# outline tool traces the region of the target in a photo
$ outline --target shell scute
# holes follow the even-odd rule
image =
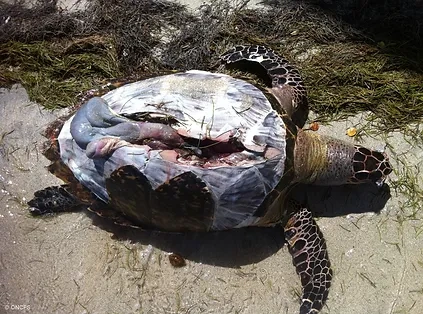
[[[206,231],[210,228],[214,212],[214,203],[212,195],[207,186],[200,178],[191,172],[186,172],[171,179],[154,189],[146,176],[135,167],[131,165],[127,165],[115,170],[106,181],[107,192],[110,198],[109,205],[118,210],[125,216],[135,224],[148,228],[152,227],[164,230],[173,231],[193,230],[196,231]]]
[[[151,211],[149,209],[150,196],[152,189],[150,182],[137,168],[131,165],[127,165],[119,168],[112,172],[109,178],[107,178],[105,183],[108,195],[110,196],[109,205],[119,211],[125,216],[132,221],[146,227],[152,227],[152,218]]]
[[[172,231],[182,231],[186,230],[201,231],[208,231],[212,224],[214,216],[214,209],[215,203],[211,192],[205,182],[192,172],[186,172],[175,177],[161,185],[152,192],[151,199],[151,206],[154,226],[163,229],[169,229]]]

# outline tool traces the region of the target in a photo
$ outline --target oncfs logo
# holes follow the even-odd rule
[[[7,304],[4,306],[5,310],[23,311],[30,311],[30,305],[26,304]]]

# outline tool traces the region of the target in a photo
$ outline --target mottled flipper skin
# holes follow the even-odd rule
[[[47,214],[52,213],[64,212],[69,211],[83,204],[80,200],[66,190],[66,186],[52,186],[42,190],[36,191],[34,194],[34,198],[28,202],[30,213],[35,216]]]
[[[294,123],[299,127],[303,127],[307,119],[309,109],[306,90],[299,71],[285,59],[277,55],[274,51],[265,46],[253,45],[248,46],[240,45],[232,48],[220,56],[223,63],[230,64],[245,61],[256,62],[262,66],[271,80],[271,87],[269,90],[278,101],[284,112],[288,114]]]
[[[284,228],[285,234],[285,238],[288,243],[288,247],[293,259],[293,263],[300,278],[303,289],[303,293],[301,301],[300,314],[315,314],[319,312],[325,303],[328,295],[332,277],[332,272],[325,241],[322,234],[311,213],[308,209],[299,207],[291,216]]]

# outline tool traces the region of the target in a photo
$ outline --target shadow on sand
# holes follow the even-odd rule
[[[177,253],[189,260],[217,266],[236,268],[241,266],[258,262],[272,255],[284,246],[283,228],[279,225],[271,228],[261,228],[255,227],[235,229],[226,231],[203,233],[171,233],[130,228],[116,225],[110,221],[88,212],[94,224],[107,231],[113,233],[118,240],[127,240],[145,245],[149,244],[164,251]],[[390,197],[389,186],[385,184],[380,188],[373,184],[364,185],[349,185],[333,187],[297,185],[292,192],[293,197],[303,203],[308,204],[310,209],[314,212],[316,217],[334,217],[347,215],[353,213],[380,212]]]

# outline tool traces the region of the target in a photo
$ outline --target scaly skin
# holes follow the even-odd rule
[[[299,71],[285,59],[276,54],[274,51],[267,47],[257,45],[247,46],[240,45],[232,48],[221,56],[221,60],[228,65],[241,62],[247,62],[258,63],[264,69],[271,80],[271,86],[268,90],[277,100],[282,110],[277,110],[279,113],[284,112],[289,115],[294,123],[299,127],[303,127],[308,115],[308,103],[306,90]]]
[[[327,298],[333,273],[332,272],[325,241],[322,234],[311,213],[307,208],[302,208],[294,212],[284,227],[285,234],[285,238],[288,243],[288,249],[292,256],[293,263],[296,268],[297,273],[300,277],[303,288],[303,293],[301,301],[300,314],[307,314],[318,313],[323,306]],[[297,203],[296,207],[300,207]]]
[[[337,139],[308,131],[299,130],[297,137],[294,158],[295,181],[305,183],[320,185],[331,185],[356,184],[373,182],[378,184],[382,183],[392,170],[386,154],[372,150]]]

